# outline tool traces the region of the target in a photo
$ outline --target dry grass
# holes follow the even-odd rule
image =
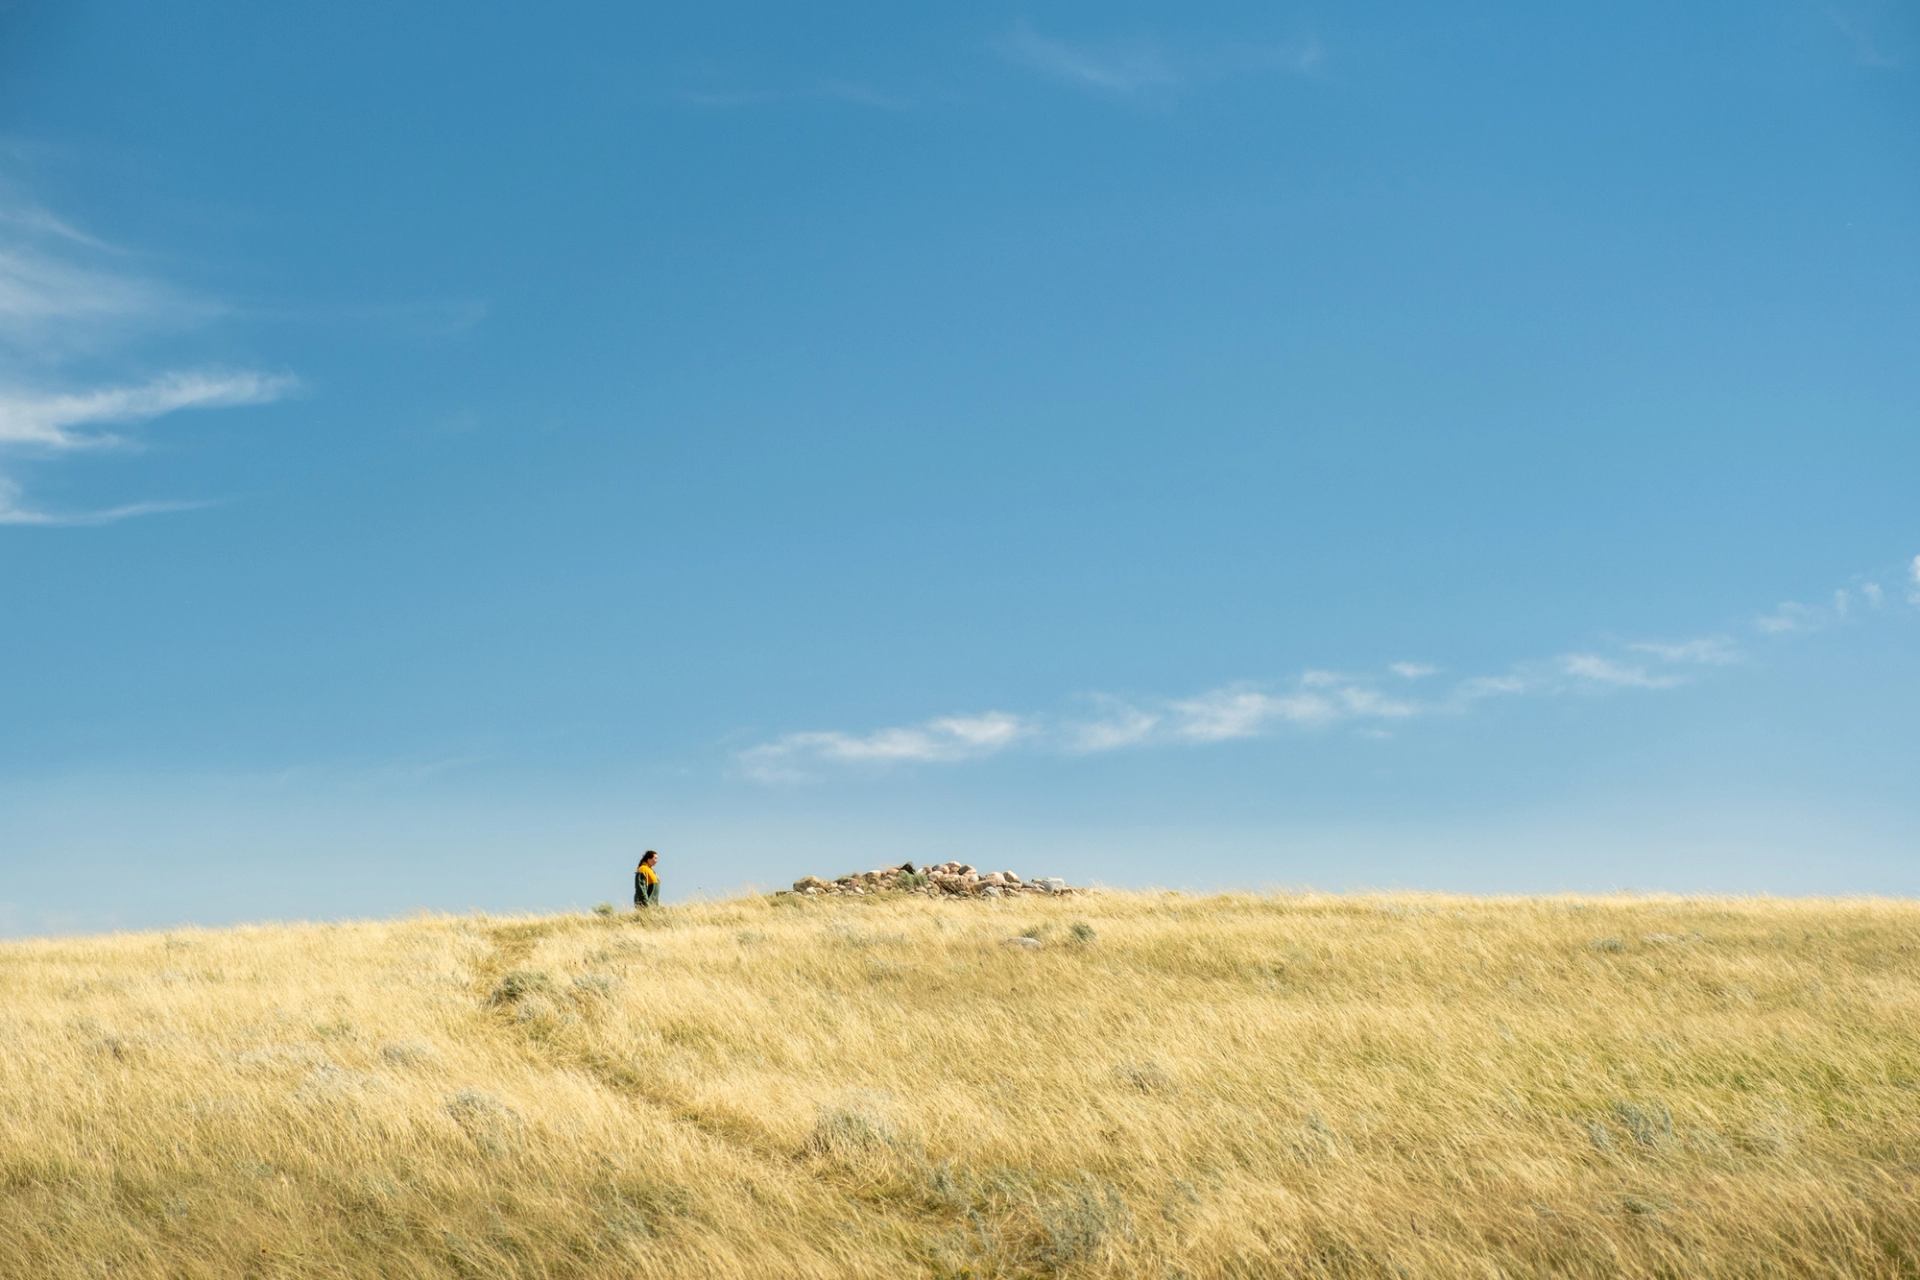
[[[8,944],[0,950],[0,1268],[6,1276],[1532,1276],[1920,1276],[1920,903],[1739,900],[1107,895],[1041,902],[739,901],[613,918],[446,918]],[[1000,945],[1030,928],[1047,941],[1038,951]]]

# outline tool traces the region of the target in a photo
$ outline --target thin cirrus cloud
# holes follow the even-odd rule
[[[1753,625],[1757,631],[1770,636],[1818,629],[1827,622],[1824,610],[1793,601],[1783,601],[1770,611],[1755,618]]]
[[[1149,36],[1103,40],[1077,39],[1043,33],[1022,18],[994,44],[999,55],[1008,62],[1049,79],[1088,92],[1119,97],[1167,90],[1239,76],[1272,73],[1307,75],[1317,70],[1327,58],[1324,46],[1314,37],[1273,43],[1242,42],[1202,49],[1177,49]]]
[[[1070,722],[1066,727],[1067,749],[1074,754],[1096,753],[1140,745],[1150,740],[1165,720],[1162,714],[1130,705],[1119,699],[1099,699],[1104,705],[1103,714],[1095,719]]]
[[[33,204],[10,199],[0,185],[0,345],[12,362],[51,362],[98,352],[139,334],[202,323],[222,313],[221,305],[188,295],[129,266],[127,253]]]
[[[1063,755],[1090,755],[1146,746],[1214,744],[1261,737],[1283,729],[1322,730],[1345,724],[1384,733],[1384,726],[1432,714],[1462,711],[1477,698],[1503,692],[1545,692],[1551,683],[1544,672],[1461,682],[1458,688],[1434,701],[1418,702],[1383,691],[1371,676],[1309,669],[1283,688],[1246,681],[1182,697],[1140,702],[1102,695],[1093,699],[1097,714],[1015,714],[1001,711],[943,717],[918,724],[859,733],[816,731],[789,734],[740,752],[737,759],[745,775],[760,782],[806,782],[833,768],[967,762],[1022,747]],[[1570,674],[1601,684],[1627,685],[1635,681],[1596,667],[1574,662]]]
[[[1021,19],[999,43],[999,50],[1007,60],[1053,79],[1084,89],[1123,94],[1180,84],[1181,78],[1160,48],[1150,40],[1092,43],[1045,36]]]
[[[202,500],[151,499],[68,511],[48,510],[31,502],[15,473],[20,463],[128,449],[137,442],[127,429],[180,411],[264,404],[285,397],[299,385],[290,375],[245,369],[189,369],[76,383],[67,372],[79,358],[98,368],[133,340],[204,324],[227,310],[149,277],[130,265],[132,255],[13,193],[13,187],[0,182],[0,526],[96,526],[212,505]]]
[[[832,731],[792,733],[741,752],[736,759],[746,777],[763,782],[811,781],[830,769],[973,761],[1019,748],[1077,757],[1148,746],[1213,744],[1260,737],[1282,729],[1319,730],[1342,724],[1380,726],[1459,707],[1453,700],[1422,704],[1385,693],[1369,677],[1314,670],[1301,673],[1285,688],[1242,682],[1183,697],[1140,702],[1103,695],[1094,698],[1095,714],[1016,714],[997,711],[974,716],[953,716],[860,734]]]
[[[1569,677],[1595,685],[1643,689],[1661,689],[1674,687],[1684,682],[1684,677],[1669,672],[1651,673],[1645,666],[1620,661],[1591,653],[1566,654],[1560,661],[1561,670]]]
[[[1344,728],[1364,738],[1391,738],[1395,724],[1468,714],[1493,699],[1642,694],[1676,689],[1748,659],[1742,648],[1727,634],[1709,634],[1674,640],[1644,640],[1609,646],[1613,651],[1580,650],[1515,664],[1502,672],[1436,681],[1437,665],[1400,660],[1375,673],[1308,668],[1285,683],[1238,682],[1183,697],[1135,700],[1096,694],[1092,713],[1018,714],[1003,711],[943,717],[913,725],[859,733],[816,731],[789,734],[738,753],[742,773],[761,782],[807,782],[835,770],[974,761],[1018,749],[1076,757],[1156,746],[1196,746],[1259,738],[1283,731],[1326,732]],[[1885,590],[1875,581],[1857,579],[1821,611],[1799,605],[1762,616],[1792,619],[1792,627],[1754,626],[1762,636],[1774,636],[1848,620],[1857,598],[1866,612],[1884,609]],[[1920,555],[1903,567],[1913,605],[1920,608]]]
[[[939,717],[914,726],[886,728],[863,734],[828,731],[794,733],[742,752],[739,761],[748,775],[762,781],[790,781],[806,779],[809,767],[824,764],[876,764],[954,762],[991,755],[1010,747],[1031,731],[1030,723],[1020,716],[995,711],[972,715]]]
[[[36,509],[24,502],[20,486],[0,474],[0,525],[55,527],[82,527],[108,524],[135,517],[196,509],[212,504],[202,501],[150,501],[76,512],[52,512]]]
[[[1627,648],[1636,653],[1645,654],[1669,663],[1709,665],[1715,666],[1735,664],[1741,660],[1742,654],[1731,638],[1723,635],[1715,635],[1674,642],[1649,641],[1630,644]]]
[[[45,394],[0,391],[0,447],[34,448],[50,452],[110,447],[126,443],[126,437],[100,428],[141,423],[182,409],[226,407],[263,404],[283,397],[298,384],[291,376],[250,372],[195,371],[170,373],[135,385],[90,388],[82,391]]]
[[[1816,632],[1853,620],[1859,614],[1880,612],[1886,607],[1888,592],[1881,580],[1889,572],[1884,567],[1877,576],[1858,575],[1843,586],[1834,589],[1823,603],[1813,604],[1792,600],[1782,601],[1772,609],[1753,618],[1751,624],[1754,631],[1767,637]],[[1896,571],[1906,580],[1908,604],[1920,605],[1920,555]]]

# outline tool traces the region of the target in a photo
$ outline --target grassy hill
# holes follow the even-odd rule
[[[423,918],[393,923],[242,928],[0,945],[0,1273],[9,1276],[1080,1276],[1920,1276],[1920,904],[1900,902],[1099,894],[1041,901],[743,900],[607,918]]]

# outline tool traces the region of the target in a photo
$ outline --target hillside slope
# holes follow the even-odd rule
[[[1043,901],[743,900],[608,918],[425,918],[393,923],[248,928],[0,945],[0,1273],[9,1276],[985,1276],[1920,1275],[1920,903],[1648,899],[1477,900],[1435,897],[1097,895]],[[1003,945],[1029,929],[1044,946]]]

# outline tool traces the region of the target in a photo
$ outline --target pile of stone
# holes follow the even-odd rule
[[[919,868],[912,863],[845,875],[831,881],[808,875],[794,882],[791,889],[778,892],[806,896],[855,896],[897,893],[908,893],[931,897],[979,897],[994,898],[1028,894],[1059,895],[1080,892],[1058,877],[1025,879],[1008,870],[981,873],[971,864],[949,861]]]

